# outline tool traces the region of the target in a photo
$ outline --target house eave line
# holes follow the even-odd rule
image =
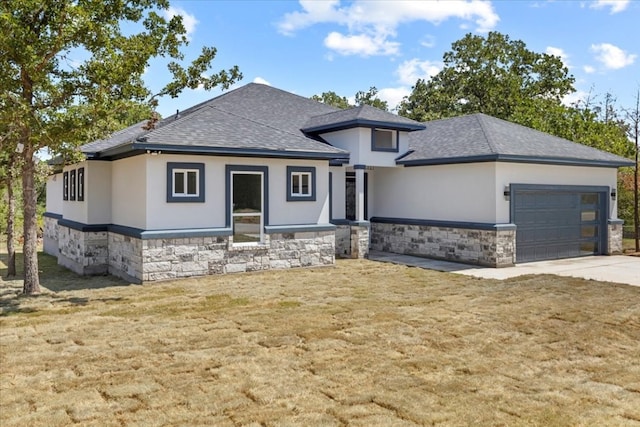
[[[299,150],[280,150],[241,148],[219,147],[188,146],[161,144],[153,144],[139,142],[132,144],[132,150],[139,150],[157,152],[199,154],[250,157],[289,158],[300,158],[326,160],[344,159],[348,160],[350,155],[348,152],[339,153],[319,152]]]
[[[398,159],[395,163],[408,167],[419,166],[438,165],[468,163],[493,162],[528,163],[553,165],[576,166],[606,167],[615,168],[626,166],[633,166],[634,163],[630,161],[605,160],[552,157],[526,156],[517,155],[489,154],[490,155],[468,156],[445,158],[423,159],[406,160]]]
[[[389,129],[407,131],[411,132],[412,131],[422,130],[426,129],[426,126],[421,124],[414,124],[391,122],[362,119],[357,118],[352,120],[303,128],[302,131],[306,133],[318,133],[324,131],[336,131],[356,127],[381,127]]]

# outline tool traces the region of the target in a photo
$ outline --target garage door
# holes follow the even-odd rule
[[[516,262],[524,262],[574,257],[604,253],[607,229],[606,228],[606,187],[547,186],[512,185],[512,222],[516,224]]]

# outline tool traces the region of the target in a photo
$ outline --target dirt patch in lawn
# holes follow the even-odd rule
[[[228,275],[127,287],[112,277],[80,278],[57,268],[50,257],[42,256],[48,290],[38,297],[18,297],[21,281],[0,282],[0,426],[243,425],[542,425],[640,425],[640,288],[557,276],[527,276],[500,282],[362,260],[340,260],[336,267]]]

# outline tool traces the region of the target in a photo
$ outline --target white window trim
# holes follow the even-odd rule
[[[197,169],[188,169],[176,168],[172,170],[172,197],[187,197],[191,198],[200,196],[200,184],[199,186],[200,178],[199,173],[201,172]],[[196,178],[195,182],[196,186],[196,192],[193,194],[188,193],[188,182],[187,177],[189,172],[193,172],[196,174]],[[183,179],[185,193],[177,193],[175,188],[176,184],[176,173],[184,174],[184,181]]]
[[[297,171],[295,172],[291,172],[291,182],[290,195],[293,197],[310,197],[312,194],[312,172],[301,172]],[[303,187],[302,183],[303,179],[303,176],[307,176],[308,178],[307,192],[303,192]],[[294,177],[299,177],[299,192],[294,191]]]

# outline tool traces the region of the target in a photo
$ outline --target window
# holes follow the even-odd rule
[[[204,193],[205,189],[204,178],[204,164],[200,163],[177,163],[169,162],[167,165],[167,202],[205,202]]]
[[[72,170],[71,172],[70,170],[69,181],[69,198],[71,201],[75,201],[76,197],[76,170]]]
[[[398,152],[398,131],[394,130],[386,129],[372,129],[372,151],[385,151]]]
[[[287,166],[287,201],[316,201],[315,188],[315,178],[316,172],[315,167],[307,167]]]
[[[264,239],[264,226],[268,224],[268,167],[254,166],[241,166],[227,165],[226,189],[227,211],[227,225],[233,229],[233,245],[253,245],[262,243]]]
[[[84,168],[79,168],[77,174],[77,200],[80,201],[84,201]]]
[[[63,176],[63,200],[65,200],[65,201],[69,199],[69,173],[64,171]]]

